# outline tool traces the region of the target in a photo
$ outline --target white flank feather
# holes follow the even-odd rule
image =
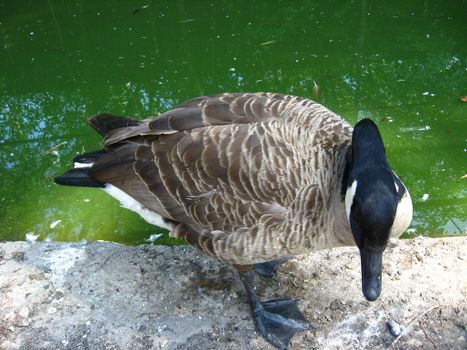
[[[163,220],[163,218],[158,214],[148,209],[141,204],[132,197],[118,188],[110,184],[105,184],[103,190],[108,194],[121,202],[121,206],[134,212],[138,214],[149,223],[157,226],[171,230],[172,226]]]

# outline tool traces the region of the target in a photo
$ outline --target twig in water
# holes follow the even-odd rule
[[[55,150],[56,150],[60,147],[66,144],[67,142],[68,141],[64,141],[54,146],[45,152],[44,154],[48,154]]]

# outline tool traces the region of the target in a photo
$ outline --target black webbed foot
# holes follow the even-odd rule
[[[254,265],[254,271],[258,274],[264,277],[275,277],[277,271],[277,267],[291,259],[291,257],[286,257],[288,258],[284,258],[263,262],[264,263],[259,263]]]
[[[287,349],[289,342],[296,333],[302,331],[317,328],[313,324],[309,323],[298,308],[296,299],[280,299],[261,302],[255,292],[254,282],[255,272],[251,271],[239,274],[245,287],[253,316],[258,330],[263,337],[279,349]]]
[[[280,315],[283,317],[293,319],[308,324],[307,320],[298,308],[297,303],[299,299],[276,299],[261,303],[266,311]]]
[[[317,328],[313,324],[309,323],[304,316],[299,310],[297,306],[297,301],[292,299],[282,299],[278,300],[273,300],[265,302],[260,302],[253,311],[253,315],[258,329],[262,336],[279,349],[287,349],[290,341],[297,332],[298,332]]]

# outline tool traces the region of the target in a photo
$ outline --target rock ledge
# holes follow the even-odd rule
[[[0,349],[273,349],[255,332],[241,284],[230,266],[201,255],[192,247],[126,246],[106,242],[82,243],[43,243],[9,242],[0,244]],[[374,303],[366,302],[360,291],[359,258],[355,248],[343,248],[322,251],[294,259],[283,265],[275,279],[260,278],[258,292],[265,299],[287,296],[300,298],[300,307],[311,322],[321,326],[317,331],[300,333],[293,340],[290,349],[467,349],[467,237],[437,239],[421,238],[399,241],[384,254],[383,295]]]

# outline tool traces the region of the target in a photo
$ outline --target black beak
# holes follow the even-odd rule
[[[361,260],[362,280],[362,291],[367,300],[372,301],[376,300],[379,296],[381,292],[381,283],[382,263],[382,259],[383,249],[362,248],[360,251]]]

